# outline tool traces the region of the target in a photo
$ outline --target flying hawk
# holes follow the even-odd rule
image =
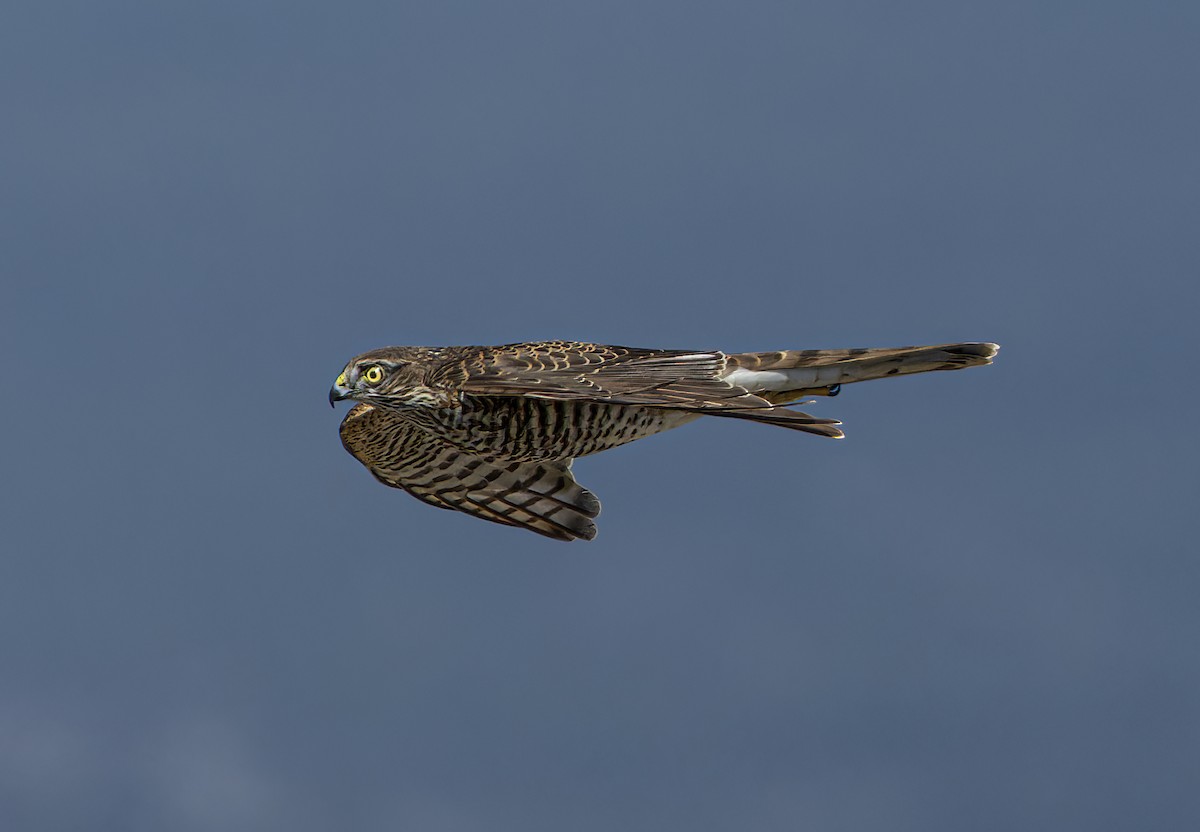
[[[784,406],[809,396],[835,396],[843,384],[914,373],[958,369],[990,363],[999,346],[988,342],[876,349],[808,350],[727,354],[722,352],[645,349],[550,340],[488,347],[386,347],[358,355],[346,365],[329,393],[330,403],[349,398],[357,402],[341,423],[342,444],[384,484],[404,490],[426,503],[563,540],[594,538],[600,503],[591,492],[577,484],[569,468],[574,458],[602,451],[709,416],[755,421],[833,438],[843,437],[836,420],[815,417]]]

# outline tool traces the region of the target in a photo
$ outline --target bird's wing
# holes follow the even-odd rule
[[[827,436],[842,436],[834,421],[775,406],[768,400],[722,379],[727,367],[727,356],[719,351],[697,352],[640,349],[567,342],[545,342],[536,344],[511,345],[482,352],[476,360],[465,362],[463,375],[453,381],[463,393],[480,396],[512,396],[561,400],[583,400],[611,404],[675,409],[761,421]]]
[[[350,410],[339,429],[344,447],[385,484],[400,489],[433,506],[461,511],[489,521],[520,527],[558,540],[591,539],[597,533],[593,520],[601,508],[596,496],[576,483],[569,469],[570,460],[527,462],[486,459],[465,451],[441,439],[396,412],[360,403]]]

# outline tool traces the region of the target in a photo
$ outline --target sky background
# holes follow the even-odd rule
[[[1181,830],[1200,826],[1200,572],[1194,339],[1200,288],[1200,6],[1193,2],[299,2],[46,2],[6,3],[0,13],[0,353],[8,380],[0,421],[0,826],[7,830],[522,830]],[[605,504],[596,541],[567,545],[431,508],[378,484],[341,448],[326,391],[349,356],[384,344],[486,344],[546,338],[730,351],[998,340],[1004,347],[994,367],[856,386],[810,410],[846,422],[843,443],[716,419],[578,462],[575,473]]]

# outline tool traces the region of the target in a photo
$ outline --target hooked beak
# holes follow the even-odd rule
[[[343,373],[337,379],[329,392],[329,400],[331,407],[335,406],[337,402],[348,397],[352,391],[349,387],[345,386],[345,374]]]

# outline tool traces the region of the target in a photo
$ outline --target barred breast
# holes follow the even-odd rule
[[[567,459],[592,454],[677,427],[698,418],[698,414],[668,409],[615,405],[585,401],[565,401],[530,398],[501,398],[464,396],[462,409],[436,411],[440,435],[457,446],[479,454],[517,460]]]

